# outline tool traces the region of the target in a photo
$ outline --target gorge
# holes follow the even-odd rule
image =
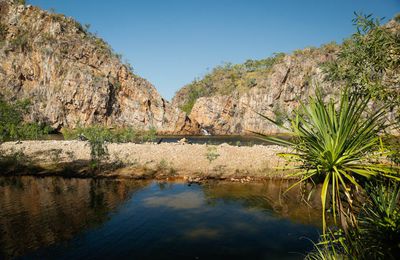
[[[73,128],[77,126],[101,125],[109,127],[133,127],[137,129],[145,129],[155,128],[159,134],[181,134],[246,135],[252,132],[279,133],[280,129],[270,122],[262,118],[258,113],[281,120],[289,115],[302,102],[315,91],[316,85],[324,90],[327,96],[336,94],[342,83],[338,81],[327,81],[324,65],[336,59],[341,46],[332,42],[317,48],[311,47],[288,54],[281,53],[269,58],[258,60],[249,60],[242,64],[229,64],[218,67],[201,79],[196,80],[179,90],[171,102],[162,98],[153,85],[133,72],[131,65],[121,62],[121,56],[115,53],[107,43],[74,20],[63,15],[43,11],[38,7],[19,5],[9,0],[1,0],[0,5],[0,98],[10,101],[28,99],[31,104],[30,113],[26,120],[46,123],[58,131],[64,128]],[[394,33],[398,33],[400,27],[398,22],[391,20],[386,26],[393,29]]]
[[[104,1],[0,0],[0,259],[322,259],[400,259],[400,15],[384,12],[394,18],[385,20],[357,12],[352,21],[356,31],[338,44],[334,42],[296,50],[283,47],[284,40],[276,28],[299,37],[290,44],[304,46],[300,39],[309,37],[308,30],[325,28],[327,20],[331,24],[348,19],[341,14],[350,10],[343,4],[316,1],[284,5],[280,2],[211,0],[195,1]],[[185,85],[193,74],[179,61],[186,45],[195,55],[187,58],[197,71],[205,55],[208,64],[218,64],[209,57],[216,53],[206,48],[199,50],[199,45],[212,44],[222,34],[221,48],[233,49],[227,56],[238,61],[217,66]],[[104,35],[117,49],[134,49],[136,67],[131,67],[105,40],[77,21],[92,15],[95,28],[103,30],[118,28],[118,35]],[[247,57],[259,57],[253,49],[257,46],[256,36],[261,34],[268,41],[274,41],[288,53],[277,53],[265,58],[243,60]],[[171,80],[188,78],[173,87],[165,81],[156,84],[161,93],[165,84],[171,90],[182,86],[170,102],[162,97],[152,83],[161,73]],[[350,3],[351,8],[366,7],[376,10],[394,5],[381,2],[372,3]],[[307,26],[298,34],[292,30],[299,14]],[[327,19],[326,9],[335,6],[334,19]],[[52,5],[75,18],[55,13]],[[262,54],[274,49],[261,43]],[[151,74],[141,69],[148,59]],[[335,24],[337,31],[347,34],[343,27]],[[118,45],[118,40],[128,44],[123,48]],[[230,32],[235,38],[225,39]],[[329,37],[338,37],[329,30]],[[159,56],[167,63],[158,63]],[[310,18],[318,13],[317,21]]]

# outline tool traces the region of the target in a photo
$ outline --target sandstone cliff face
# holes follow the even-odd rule
[[[335,49],[328,52],[317,49],[306,49],[296,54],[287,55],[281,60],[272,66],[268,73],[254,78],[254,87],[244,93],[239,93],[236,91],[229,95],[216,95],[208,97],[201,97],[197,99],[190,113],[190,117],[198,122],[205,129],[213,134],[251,134],[251,131],[267,133],[279,133],[282,131],[273,124],[261,117],[258,113],[280,120],[291,113],[299,104],[303,100],[314,93],[315,84],[319,84],[323,88],[327,95],[335,93],[339,87],[331,83],[329,84],[323,82],[324,75],[320,67],[322,63],[335,58]],[[172,102],[177,106],[182,105],[187,97],[187,90],[185,88],[178,92]]]
[[[383,25],[376,24],[363,20],[368,18],[359,17],[360,21],[361,31],[352,36],[341,45],[329,43],[318,48],[310,48],[294,51],[291,55],[279,53],[265,59],[257,60],[249,60],[241,64],[229,64],[218,66],[200,80],[195,80],[177,92],[172,103],[186,111],[190,112],[190,117],[198,122],[200,126],[213,134],[249,134],[253,132],[262,132],[268,134],[279,133],[280,129],[258,114],[265,115],[281,123],[302,103],[306,103],[310,95],[315,95],[315,88],[319,87],[326,99],[336,96],[344,85],[355,87],[361,91],[368,91],[372,96],[370,103],[370,109],[383,105],[380,103],[392,104],[392,110],[387,113],[388,122],[396,122],[399,116],[398,105],[400,101],[399,77],[400,67],[399,43],[400,27],[400,15]],[[370,28],[364,32],[361,25],[366,22]],[[400,134],[394,127],[387,130],[394,134]]]
[[[78,125],[102,124],[106,126],[132,126],[139,129],[148,129],[153,126],[161,133],[195,133],[199,131],[198,124],[189,119],[186,114],[162,98],[148,81],[133,74],[129,66],[123,64],[106,43],[88,32],[72,19],[61,15],[52,14],[31,6],[16,5],[8,0],[0,0],[0,97],[9,100],[28,98],[32,103],[30,120],[47,122],[57,129],[64,127],[74,127]]]

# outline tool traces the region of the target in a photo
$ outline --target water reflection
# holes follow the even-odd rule
[[[299,185],[289,189],[294,182],[286,180],[271,180],[263,183],[221,183],[215,182],[204,186],[204,193],[208,203],[213,204],[218,201],[222,201],[226,203],[241,203],[244,207],[257,210],[261,210],[273,212],[277,215],[298,222],[305,224],[311,224],[320,226],[321,212],[319,196],[312,196],[310,200],[306,201]],[[315,194],[320,193],[316,189]]]
[[[0,258],[23,255],[33,250],[51,245],[64,240],[70,239],[83,230],[95,227],[107,221],[110,212],[116,209],[118,205],[122,203],[134,192],[145,186],[147,183],[137,183],[113,181],[82,179],[44,178],[22,177],[0,178]]]
[[[153,207],[168,207],[174,209],[192,209],[201,208],[204,204],[203,197],[199,194],[193,192],[187,191],[188,192],[183,192],[166,197],[164,196],[153,196],[145,199],[144,202],[146,206]]]
[[[19,257],[44,259],[110,258],[163,259],[219,259],[223,258],[238,259],[299,259],[306,250],[310,249],[311,243],[303,237],[314,239],[318,237],[320,217],[319,210],[313,210],[301,201],[301,194],[298,189],[293,189],[284,196],[280,194],[291,184],[287,182],[273,181],[262,183],[239,184],[235,183],[210,183],[200,186],[196,185],[188,186],[182,183],[173,183],[141,182],[125,180],[104,180],[21,177],[17,178],[0,178],[0,244],[0,258]],[[318,200],[311,204],[319,205]]]

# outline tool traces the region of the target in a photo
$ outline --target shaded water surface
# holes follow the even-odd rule
[[[225,143],[236,146],[241,146],[264,145],[269,145],[274,144],[264,139],[255,136],[225,135],[221,135],[209,136],[205,135],[197,136],[190,135],[188,136],[158,136],[155,141],[157,142],[170,143],[175,143],[182,139],[182,138],[186,138],[190,143],[197,144],[208,144],[219,145]],[[282,139],[288,139],[288,136],[279,136],[277,135],[273,137],[278,137]]]
[[[157,136],[154,140],[154,142],[159,143],[176,143],[183,138],[187,139],[188,143],[199,144],[208,144],[219,145],[225,143],[236,146],[241,146],[264,145],[269,145],[274,144],[264,139],[255,136],[237,135],[217,135],[213,136],[209,135],[165,135],[161,136]],[[63,135],[59,134],[51,134],[43,137],[43,139],[48,140],[64,140]],[[283,139],[289,139],[289,136],[281,135],[273,135],[276,137]],[[139,140],[135,143],[142,143]]]
[[[70,179],[51,177],[42,178],[26,177],[0,177],[0,258],[47,259],[215,259],[301,259],[303,254],[313,246],[309,239],[316,240],[320,231],[320,217],[318,209],[312,209],[301,202],[300,191],[293,189],[282,197],[281,193],[291,184],[284,181],[271,181],[264,183],[241,184],[233,183],[210,183],[202,185],[189,185],[182,183],[165,183],[123,180]],[[309,203],[318,205],[317,201]]]

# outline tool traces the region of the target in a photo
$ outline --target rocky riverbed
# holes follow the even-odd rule
[[[54,175],[88,177],[110,177],[144,179],[148,178],[161,179],[182,179],[195,182],[207,179],[216,179],[245,182],[255,180],[274,178],[288,178],[288,170],[277,170],[285,166],[285,161],[276,154],[286,151],[283,147],[256,145],[249,147],[239,147],[226,144],[216,145],[206,145],[178,143],[167,143],[163,144],[147,143],[143,144],[125,143],[118,144],[114,143],[107,144],[108,155],[96,170],[90,166],[90,144],[85,141],[24,141],[22,142],[6,142],[0,145],[0,149],[4,162],[0,175]]]

